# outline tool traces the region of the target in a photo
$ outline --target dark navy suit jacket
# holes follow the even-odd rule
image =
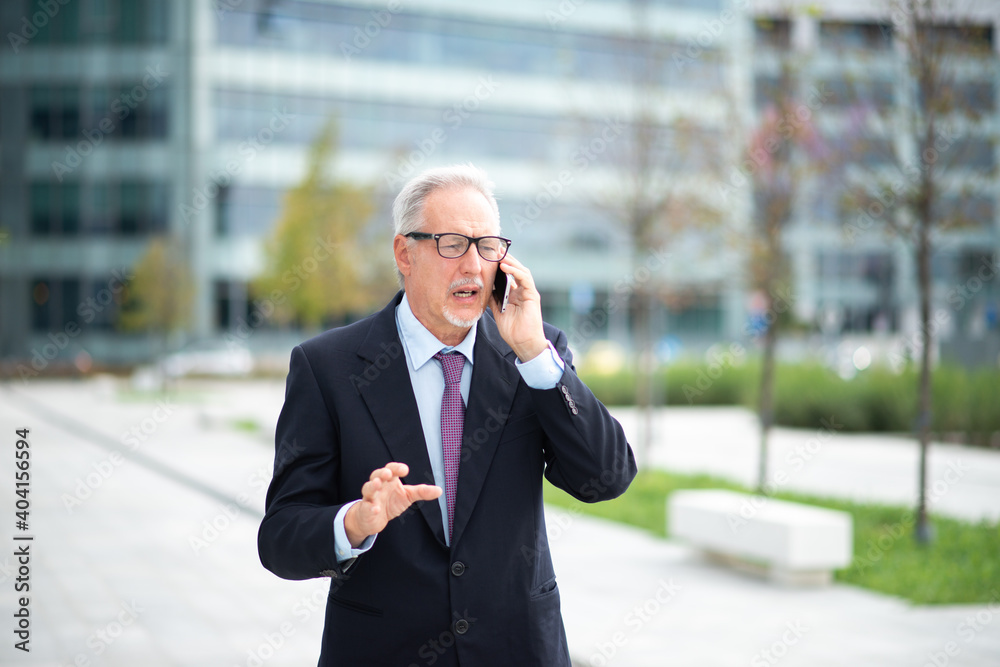
[[[284,579],[332,578],[319,665],[442,666],[520,666],[569,667],[570,663],[543,515],[542,476],[574,497],[591,503],[623,494],[637,471],[634,458],[620,425],[577,376],[563,332],[545,324],[545,333],[567,365],[557,388],[542,391],[527,387],[515,366],[516,356],[501,337],[490,312],[479,320],[470,393],[465,419],[452,544],[446,547],[439,502],[417,503],[379,534],[373,547],[344,569],[335,556],[333,520],[342,505],[357,498],[372,471],[394,460],[409,465],[408,484],[434,482],[394,311],[402,292],[384,310],[354,324],[326,332],[296,347],[292,352],[284,405],[277,424],[275,466],[258,539],[261,562]]]

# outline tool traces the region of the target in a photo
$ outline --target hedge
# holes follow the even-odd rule
[[[775,371],[775,422],[783,426],[813,428],[823,418],[835,417],[847,432],[912,432],[915,424],[919,371],[913,366],[898,374],[881,367],[869,368],[850,379],[844,379],[831,370],[818,364],[779,364]],[[1000,369],[969,370],[951,366],[938,366],[932,376],[933,409],[932,430],[938,434],[977,444],[988,444],[1000,431]],[[760,375],[760,363],[736,365],[710,365],[680,362],[654,373],[654,402],[658,405],[682,406],[741,405],[755,409]],[[635,371],[602,374],[581,369],[581,375],[597,396],[607,405],[634,405],[636,398]]]

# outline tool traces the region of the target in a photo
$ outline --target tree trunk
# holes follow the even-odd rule
[[[775,353],[778,322],[775,314],[772,322],[768,323],[764,339],[764,346],[759,391],[758,410],[760,429],[760,438],[759,465],[757,487],[758,493],[765,494],[765,484],[767,477],[769,436],[773,420],[773,392]],[[765,319],[768,314],[775,313],[773,293],[773,281],[769,280],[765,298]]]
[[[653,443],[653,374],[651,366],[652,350],[652,338],[651,295],[644,289],[639,289],[635,294],[635,331],[637,340],[636,373],[636,400],[639,422],[638,461],[644,467],[648,467]]]
[[[917,517],[915,532],[917,543],[930,543],[933,538],[932,530],[928,521],[927,494],[927,464],[932,416],[931,373],[932,330],[930,325],[931,319],[931,300],[930,233],[928,220],[922,217],[919,223],[918,233],[917,262],[919,298],[920,306],[920,324],[923,340],[921,347],[920,372],[918,396],[917,422],[916,426],[919,445],[919,487]]]

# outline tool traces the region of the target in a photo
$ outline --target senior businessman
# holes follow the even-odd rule
[[[511,241],[500,236],[498,207],[487,174],[470,164],[428,170],[406,184],[393,204],[395,262],[403,290],[380,312],[302,343],[292,351],[284,404],[277,424],[274,472],[258,537],[260,560],[270,571],[286,579],[331,578],[319,665],[570,666],[557,586],[547,540],[542,499],[542,476],[574,497],[591,503],[623,494],[636,473],[635,459],[620,425],[575,374],[565,334],[542,320],[539,294],[528,269],[507,252]],[[496,271],[504,271],[512,284],[505,310],[491,297]],[[616,545],[595,543],[592,548],[606,552],[608,566],[594,577],[613,574]]]

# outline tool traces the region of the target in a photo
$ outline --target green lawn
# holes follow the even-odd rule
[[[850,512],[854,522],[854,559],[850,567],[835,572],[838,581],[901,597],[920,604],[940,604],[1000,602],[1000,524],[984,522],[973,524],[936,516],[931,517],[937,536],[932,545],[920,546],[913,539],[913,509],[857,503],[782,492],[775,497]],[[665,501],[668,495],[677,489],[720,488],[749,491],[737,484],[703,475],[686,475],[657,471],[646,471],[639,474],[626,493],[616,500],[595,504],[582,503],[546,483],[545,500],[549,504],[637,526],[663,538],[667,534]]]

